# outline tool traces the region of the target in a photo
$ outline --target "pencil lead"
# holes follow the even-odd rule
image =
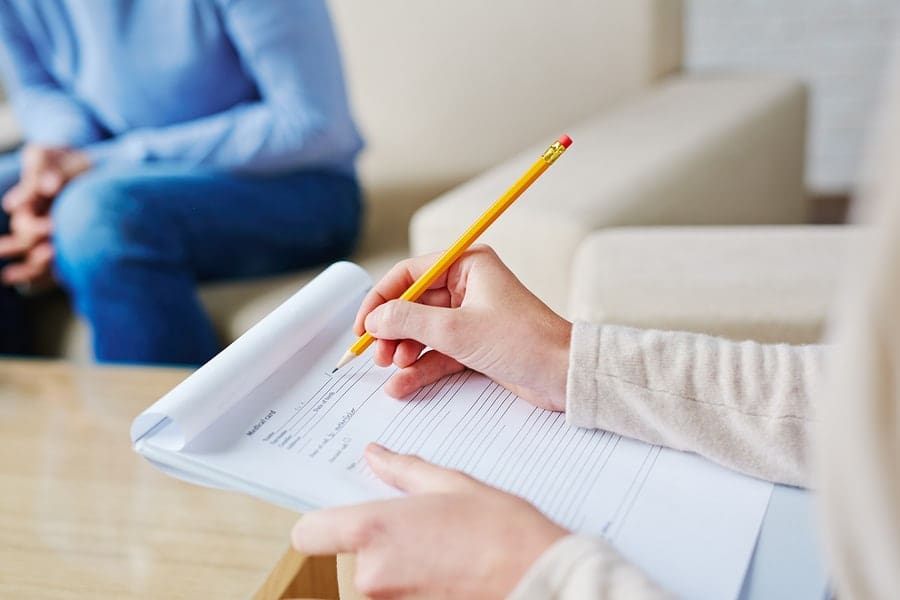
[[[333,374],[337,372],[338,371],[338,367],[335,367],[331,372],[331,374]]]

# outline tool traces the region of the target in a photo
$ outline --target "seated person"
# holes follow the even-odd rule
[[[793,346],[730,341],[697,334],[640,330],[614,325],[569,324],[526,290],[488,246],[471,249],[416,303],[395,300],[438,256],[410,259],[395,266],[364,299],[354,326],[357,334],[367,331],[377,338],[374,362],[400,367],[385,389],[398,399],[448,374],[467,368],[482,372],[538,407],[566,412],[568,422],[584,427],[606,429],[651,443],[696,452],[733,469],[771,481],[808,487],[812,479],[808,447],[813,434],[815,403],[812,398],[823,371],[823,345]],[[526,501],[453,471],[372,444],[366,450],[367,463],[382,480],[410,494],[404,498],[323,510],[304,516],[294,528],[293,543],[299,551],[312,554],[357,553],[356,584],[362,593],[377,597],[504,598],[661,598],[669,595],[602,539],[572,534],[549,520]],[[878,278],[857,287],[870,302],[849,315],[854,338],[840,363],[848,375],[839,379],[819,457],[829,539],[835,550],[838,589],[849,597],[897,597],[900,587],[896,566],[900,558],[897,409],[900,399],[895,377],[900,364],[900,330],[895,311],[900,302],[900,203],[896,203],[876,266]]]
[[[264,275],[325,263],[349,254],[357,240],[361,211],[361,198],[353,164],[362,143],[350,115],[336,42],[324,0],[260,2],[249,0],[196,0],[171,3],[154,0],[115,0],[98,5],[74,0],[51,2],[11,0],[0,3],[0,69],[27,142],[21,153],[0,158],[0,182],[6,219],[0,219],[0,316],[0,333],[13,333],[22,316],[8,287],[40,285],[55,274],[91,327],[94,352],[98,360],[198,364],[211,358],[221,347],[195,292],[197,281]]]

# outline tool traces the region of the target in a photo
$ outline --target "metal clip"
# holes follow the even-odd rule
[[[558,141],[552,144],[542,155],[543,160],[552,165],[563,153],[567,149]]]

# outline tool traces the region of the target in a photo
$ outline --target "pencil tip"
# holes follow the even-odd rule
[[[357,356],[348,350],[338,362],[333,373],[339,369],[347,364]]]
[[[335,367],[331,372],[331,374],[333,374],[337,372],[338,371],[338,367]]]

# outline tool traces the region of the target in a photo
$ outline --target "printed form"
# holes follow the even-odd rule
[[[263,387],[253,394],[265,406],[243,431],[235,431],[241,445],[256,444],[268,453],[290,455],[290,463],[273,457],[271,465],[297,464],[296,472],[329,471],[339,471],[344,479],[356,483],[346,489],[331,487],[322,479],[322,486],[330,490],[328,504],[362,501],[395,493],[376,479],[364,462],[363,447],[373,440],[395,451],[416,454],[432,462],[463,471],[487,483],[528,499],[549,517],[572,531],[601,535],[667,587],[687,597],[737,597],[772,489],[770,484],[735,474],[696,456],[653,446],[604,431],[568,427],[563,414],[538,409],[481,375],[468,371],[449,376],[402,401],[391,399],[380,390],[395,370],[376,367],[368,357],[358,359],[333,376],[327,375],[335,355],[326,351],[318,366],[319,380],[284,384],[281,395]],[[721,579],[721,586],[710,594],[713,579]],[[278,380],[268,384],[279,388]]]
[[[694,455],[653,446],[604,431],[567,426],[564,414],[538,409],[481,375],[467,370],[444,378],[402,401],[389,398],[381,389],[395,370],[378,368],[365,355],[331,376],[334,361],[355,338],[346,326],[359,303],[353,303],[291,357],[217,419],[174,452],[164,451],[164,435],[137,440],[136,448],[161,467],[193,481],[241,490],[302,511],[399,495],[376,478],[365,465],[362,449],[373,440],[395,451],[416,454],[439,465],[459,469],[482,481],[530,500],[549,517],[572,531],[602,536],[666,588],[688,598],[737,598],[748,566],[773,485],[734,473]]]

